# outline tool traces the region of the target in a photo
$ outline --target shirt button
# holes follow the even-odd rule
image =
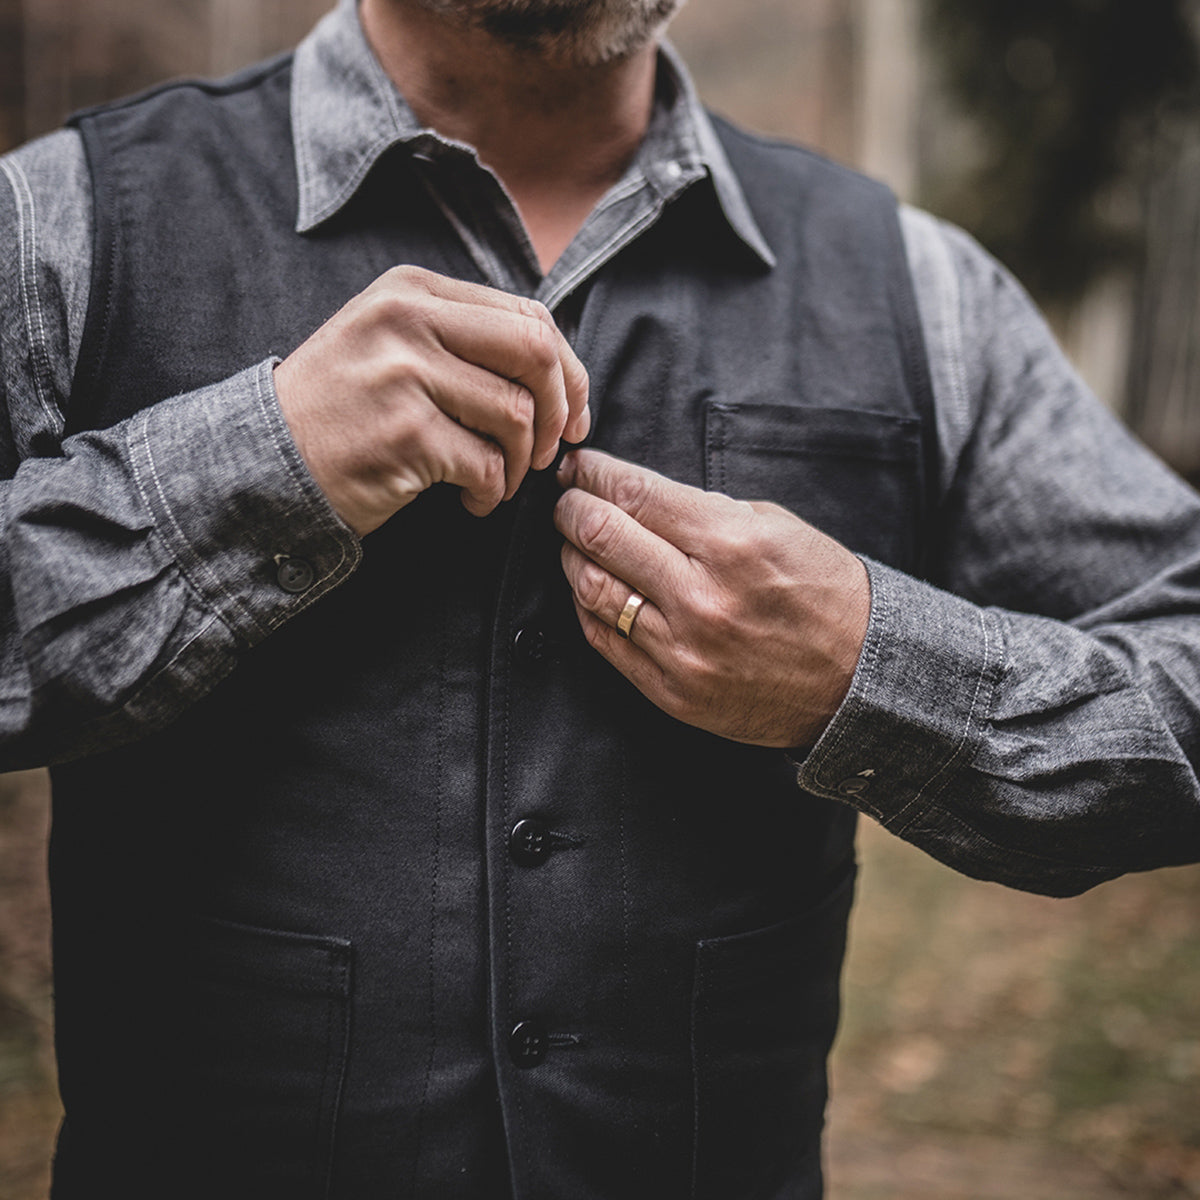
[[[301,594],[312,586],[315,576],[312,566],[304,559],[281,555],[277,560],[277,582],[284,591],[290,594]]]
[[[549,828],[545,822],[537,818],[526,818],[517,822],[510,832],[508,845],[511,857],[519,866],[534,867],[541,865],[548,857],[551,849]]]
[[[530,1068],[538,1065],[544,1060],[548,1046],[547,1032],[540,1021],[528,1020],[519,1023],[512,1029],[508,1041],[510,1055],[515,1065],[520,1068]]]
[[[544,631],[535,627],[524,627],[516,631],[513,640],[513,650],[519,660],[528,664],[538,664],[545,658],[547,640]]]

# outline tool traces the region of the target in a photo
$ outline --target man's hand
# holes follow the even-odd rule
[[[582,441],[589,426],[586,372],[542,304],[405,265],[391,270],[357,296],[275,369],[278,400],[303,458],[336,511],[359,535],[368,533],[434,483],[447,482],[461,488],[465,506],[475,515],[485,515],[515,493],[527,471],[551,465],[561,439]]]
[[[869,611],[869,585],[864,565],[844,547],[778,505],[742,501],[679,484],[647,470],[588,449],[568,453],[558,474],[565,491],[556,508],[556,524],[567,540],[561,556],[584,633],[591,644],[660,708],[677,719],[734,740],[779,748],[809,746],[820,736],[848,689],[865,636]],[[614,627],[633,590],[646,596],[629,639],[621,638]]]

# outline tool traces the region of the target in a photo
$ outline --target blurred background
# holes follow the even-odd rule
[[[900,196],[964,225],[1012,268],[1038,298],[1072,359],[1100,396],[1183,475],[1200,480],[1200,40],[1200,2],[1174,0],[690,0],[672,31],[710,105],[752,128],[800,140],[886,180]],[[1051,901],[960,878],[872,826],[862,833],[863,881],[852,928],[843,1030],[834,1054],[829,1200],[1089,1200],[1200,1197],[1200,867],[1119,879],[1075,900]],[[70,111],[173,75],[221,73],[296,42],[333,0],[0,0],[0,150],[56,127]],[[50,1037],[51,992],[44,865],[50,792],[42,772],[0,776],[0,1200],[44,1200],[58,1111]]]

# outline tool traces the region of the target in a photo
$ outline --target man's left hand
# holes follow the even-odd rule
[[[685,722],[733,740],[781,748],[812,746],[847,692],[865,637],[870,604],[869,583],[863,563],[842,545],[776,504],[740,501],[680,484],[653,472],[591,449],[568,453],[558,474],[565,491],[556,506],[555,523],[566,539],[561,557],[583,631],[590,644],[665,712]],[[616,632],[618,619],[634,591],[646,597],[627,639]]]

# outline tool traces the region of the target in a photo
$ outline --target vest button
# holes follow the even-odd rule
[[[312,566],[305,559],[282,556],[277,561],[277,582],[284,591],[290,594],[301,594],[312,586],[315,576]]]
[[[530,1068],[538,1065],[544,1060],[548,1046],[547,1032],[540,1021],[528,1020],[519,1023],[512,1029],[508,1041],[510,1055],[515,1065],[520,1068]]]
[[[513,649],[516,656],[520,661],[530,665],[540,663],[545,658],[547,640],[544,631],[535,627],[524,627],[517,630],[513,639]]]
[[[549,828],[545,822],[537,818],[526,818],[517,822],[510,832],[508,844],[511,857],[519,866],[534,867],[541,865],[549,856],[551,849]]]

